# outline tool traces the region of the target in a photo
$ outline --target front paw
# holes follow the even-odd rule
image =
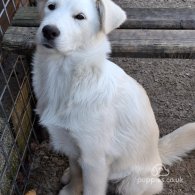
[[[74,188],[73,189],[69,183],[68,185],[67,185],[61,189],[58,195],[81,195],[82,194],[80,189]]]
[[[69,186],[68,185],[64,187],[60,190],[60,191],[58,195],[73,195],[71,191]]]
[[[66,184],[70,183],[70,168],[67,168],[64,172],[62,177],[61,178],[61,183],[65,185],[68,185]]]

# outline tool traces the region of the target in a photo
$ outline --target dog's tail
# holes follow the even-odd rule
[[[180,158],[183,157],[189,152],[194,149],[195,149],[195,123],[190,123],[181,127],[169,134],[163,137],[159,140],[159,149],[161,160],[162,158],[162,163],[166,165],[171,165],[175,162],[182,159]]]

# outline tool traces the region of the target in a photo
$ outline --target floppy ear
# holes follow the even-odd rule
[[[96,2],[98,10],[100,16],[100,20],[102,29],[105,33],[106,34],[110,33],[113,30],[121,25],[126,19],[126,13],[116,4],[110,0],[96,0]]]

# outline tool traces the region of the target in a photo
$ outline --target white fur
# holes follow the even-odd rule
[[[159,149],[161,158],[163,162],[163,164],[171,165],[175,162],[179,160],[189,152],[194,149],[195,149],[195,123],[190,123],[181,127],[169,134],[161,138],[159,142]]]
[[[171,134],[160,140],[159,145],[159,130],[147,95],[145,91],[134,79],[130,77],[119,67],[107,59],[107,55],[110,51],[110,46],[106,34],[119,26],[125,19],[125,15],[121,8],[109,0],[82,0],[78,2],[77,0],[40,0],[43,2],[39,6],[43,16],[43,20],[37,33],[37,49],[34,57],[33,68],[33,84],[35,93],[38,100],[36,112],[40,115],[40,122],[48,129],[54,149],[67,155],[70,161],[70,173],[66,173],[62,179],[66,183],[71,179],[70,183],[60,191],[60,195],[79,195],[83,189],[83,195],[105,195],[107,186],[108,180],[120,180],[117,191],[125,195],[149,195],[159,193],[162,189],[162,182],[158,179],[160,168],[155,176],[150,173],[154,167],[163,163],[171,164],[178,156],[182,156],[185,152],[195,148],[194,140],[195,138],[195,123]],[[41,32],[44,25],[55,25],[60,31],[60,36],[56,38],[53,49],[46,48],[41,44],[45,41]],[[84,13],[87,19],[79,21],[72,17],[80,12]],[[137,180],[147,178],[153,179],[153,184],[139,183]],[[56,3],[56,9],[52,11],[48,10],[47,5],[51,3]],[[174,137],[176,140],[176,146],[174,141]],[[184,141],[181,136],[185,137]]]

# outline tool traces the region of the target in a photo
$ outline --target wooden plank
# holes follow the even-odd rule
[[[121,28],[142,29],[195,29],[195,9],[187,8],[128,8],[126,9],[127,17],[127,22],[124,23]]]
[[[111,33],[109,37],[111,41],[112,47],[112,56],[117,57],[161,57],[191,58],[195,58],[195,30],[138,30],[118,29]],[[35,48],[35,43],[34,38],[37,28],[35,27],[10,27],[6,33],[3,40],[2,47],[9,51],[13,51],[20,54],[32,54],[32,52]]]
[[[15,52],[19,54],[28,54],[34,50],[35,48],[35,42],[34,40],[37,28],[35,27],[9,27],[5,34],[4,33],[3,41],[4,49],[8,50],[6,51],[11,51]]]
[[[120,27],[123,29],[195,29],[195,9],[189,8],[124,8],[127,14],[127,21]],[[16,14],[12,23],[13,26],[35,27],[39,26],[40,21],[39,20],[38,12],[36,7],[21,7]]]
[[[39,22],[40,23],[38,11],[36,7],[21,7],[17,12],[14,17],[12,22],[12,26],[30,27],[35,27],[39,26]]]
[[[113,56],[124,57],[146,57],[177,58],[195,58],[195,32],[192,30],[129,30],[121,29],[113,32],[110,38],[112,45],[112,50]]]

